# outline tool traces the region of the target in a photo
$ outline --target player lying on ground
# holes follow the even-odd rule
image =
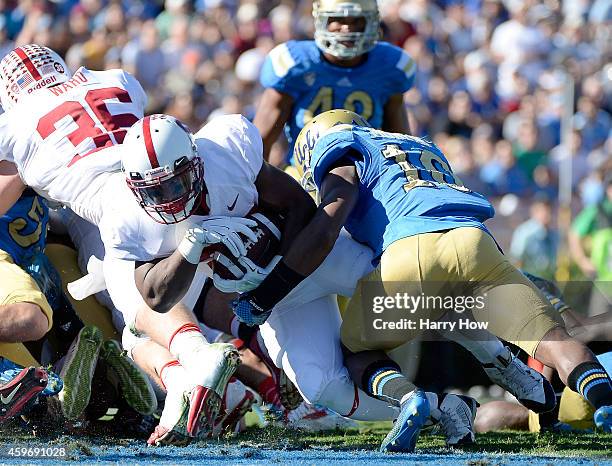
[[[43,395],[56,395],[59,391],[60,409],[58,415],[72,420],[81,415],[89,403],[92,379],[102,342],[101,333],[92,327],[85,328],[63,292],[60,275],[45,254],[49,215],[46,201],[30,189],[26,189],[18,200],[0,220],[0,248],[2,279],[0,290],[3,304],[0,311],[7,313],[3,319],[5,329],[12,332],[13,342],[0,344],[0,354],[10,357],[24,365],[53,365],[60,375],[61,379],[52,373],[48,374],[49,386],[43,389]],[[117,342],[105,342],[102,353],[110,371],[114,373],[118,384],[132,388],[124,394],[129,404],[142,414],[150,414],[155,408],[151,389],[141,373],[127,359],[120,357],[121,350]],[[16,366],[10,371],[5,361],[2,379],[5,383],[21,375],[23,366]],[[39,327],[31,319],[39,314],[44,318],[44,337],[33,338]],[[24,345],[16,342],[30,340],[38,340]],[[134,380],[127,380],[128,373]],[[2,161],[4,167],[10,162]]]
[[[423,139],[371,129],[359,115],[345,111],[331,111],[318,116],[305,126],[296,145],[296,157],[307,176],[311,176],[321,197],[321,203],[311,224],[305,228],[281,261],[256,290],[243,294],[232,306],[241,320],[250,324],[262,324],[279,301],[320,265],[332,248],[341,228],[345,227],[355,238],[368,244],[381,257],[378,268],[362,280],[360,293],[354,295],[344,315],[341,333],[342,342],[346,349],[345,360],[353,378],[367,393],[401,407],[400,417],[380,448],[384,450],[413,451],[419,432],[429,414],[430,404],[426,396],[400,373],[398,366],[384,353],[415,337],[420,330],[403,329],[377,333],[368,331],[372,311],[367,296],[386,296],[406,292],[411,295],[440,296],[486,296],[484,308],[472,310],[475,320],[489,323],[488,329],[496,336],[516,344],[544,364],[557,370],[563,382],[589,400],[597,409],[596,422],[607,431],[611,428],[612,388],[609,376],[586,347],[568,335],[558,315],[533,284],[506,260],[482,222],[494,215],[493,208],[484,197],[469,190],[454,176],[446,159],[436,146]],[[444,310],[419,308],[420,317],[436,320],[443,316]],[[512,302],[512,312],[505,312],[508,305]]]
[[[416,74],[416,64],[406,52],[392,44],[378,40],[380,35],[380,21],[377,2],[373,0],[320,0],[313,3],[313,14],[315,22],[315,40],[297,41],[293,40],[276,46],[268,55],[261,71],[261,83],[264,89],[254,121],[262,136],[264,147],[264,159],[281,168],[292,161],[293,145],[301,129],[313,116],[333,108],[344,108],[361,114],[374,127],[396,132],[409,133],[408,119],[402,95],[411,88]],[[270,160],[270,151],[284,127],[289,144],[289,152],[281,157]]]
[[[53,51],[37,45],[17,47],[0,61],[0,99],[6,112],[0,116],[0,160],[13,161],[18,171],[0,176],[1,209],[8,209],[28,185],[48,199],[63,203],[88,221],[99,226],[107,234],[102,236],[111,244],[116,238],[113,224],[106,221],[117,198],[117,187],[121,187],[130,195],[120,173],[112,173],[121,167],[117,145],[123,141],[127,128],[143,116],[146,96],[140,84],[130,75],[122,70],[92,71],[82,67],[71,76],[61,58]],[[179,329],[197,325],[197,320],[190,312],[166,313],[160,321],[150,323],[158,331],[148,332],[166,349],[174,339],[175,343],[171,351],[165,350],[170,360],[178,358],[188,374],[183,384],[175,384],[171,398],[177,400],[176,404],[167,403],[162,421],[173,425],[183,418],[183,408],[189,415],[185,426],[191,435],[208,432],[216,415],[227,380],[236,367],[236,353],[230,345],[209,346],[202,336],[181,338]],[[116,307],[126,314],[125,323],[132,326],[139,309],[142,315],[161,315],[147,309],[130,278],[123,286],[133,284],[121,298],[126,305]],[[191,412],[187,401],[191,396],[195,403]],[[151,330],[143,323],[139,330]],[[21,87],[17,82],[28,83]],[[138,209],[138,214],[147,216]],[[170,406],[180,409],[173,411]]]
[[[594,427],[594,408],[583,397],[561,384],[554,383],[557,378],[553,370],[547,367],[541,367],[542,372],[553,382],[556,389],[557,405],[554,410],[538,415],[519,405],[504,401],[494,401],[482,405],[478,411],[475,423],[478,432],[506,429],[559,432],[566,432],[576,429],[590,429]],[[610,375],[612,368],[611,336],[612,324],[612,313],[606,313],[591,317],[581,316],[567,305],[558,287],[551,281],[523,272],[536,285],[564,320],[568,333],[586,344],[590,342],[600,342],[596,345],[601,353],[596,357]],[[537,361],[533,360],[534,366]]]

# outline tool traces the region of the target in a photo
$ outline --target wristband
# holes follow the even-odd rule
[[[289,267],[281,260],[265,279],[261,283],[258,287],[249,293],[252,299],[264,309],[271,309],[287,295],[294,288],[302,281],[305,277]]]
[[[185,236],[180,243],[177,249],[184,258],[189,262],[194,265],[198,265],[200,261],[201,255],[205,245],[196,240],[196,238],[188,231]]]

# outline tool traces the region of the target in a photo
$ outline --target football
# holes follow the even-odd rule
[[[284,223],[284,218],[279,214],[271,213],[255,212],[245,217],[257,221],[257,226],[253,228],[257,236],[257,241],[254,242],[241,235],[244,240],[247,251],[247,257],[257,265],[263,267],[267,266],[278,252],[280,248],[281,233]],[[209,246],[203,250],[202,261],[207,263],[211,268],[215,274],[219,275],[221,278],[233,280],[242,278],[246,271],[235,256],[230,252],[226,246],[221,243]]]

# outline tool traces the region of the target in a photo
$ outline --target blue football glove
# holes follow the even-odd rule
[[[238,298],[232,301],[232,309],[239,321],[249,326],[263,325],[272,313],[272,309],[266,309],[257,303],[254,297],[247,293],[245,293]]]

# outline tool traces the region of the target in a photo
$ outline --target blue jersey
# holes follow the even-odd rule
[[[0,217],[0,249],[6,252],[11,256],[15,263],[22,266],[27,265],[33,256],[43,251],[46,244],[46,234],[48,219],[48,208],[44,199],[28,188],[20,198],[5,215]]]
[[[291,159],[294,141],[305,124],[316,115],[332,109],[346,109],[361,114],[373,127],[382,128],[384,107],[390,96],[403,93],[412,87],[416,70],[415,62],[401,49],[389,43],[380,42],[368,53],[364,62],[356,67],[350,68],[333,65],[326,61],[313,40],[308,41],[290,41],[274,48],[269,54],[263,66],[260,79],[263,87],[272,88],[293,98],[294,104],[285,131],[290,147],[287,160]]]
[[[453,172],[443,153],[431,142],[411,136],[385,132],[371,128],[348,125],[340,125],[321,137],[315,145],[311,158],[311,167],[315,184],[320,189],[322,182],[331,166],[341,158],[352,157],[360,180],[358,201],[344,226],[355,239],[370,246],[378,256],[393,242],[408,236],[462,227],[475,227],[488,231],[482,222],[494,215],[494,208],[485,197],[466,188]]]

